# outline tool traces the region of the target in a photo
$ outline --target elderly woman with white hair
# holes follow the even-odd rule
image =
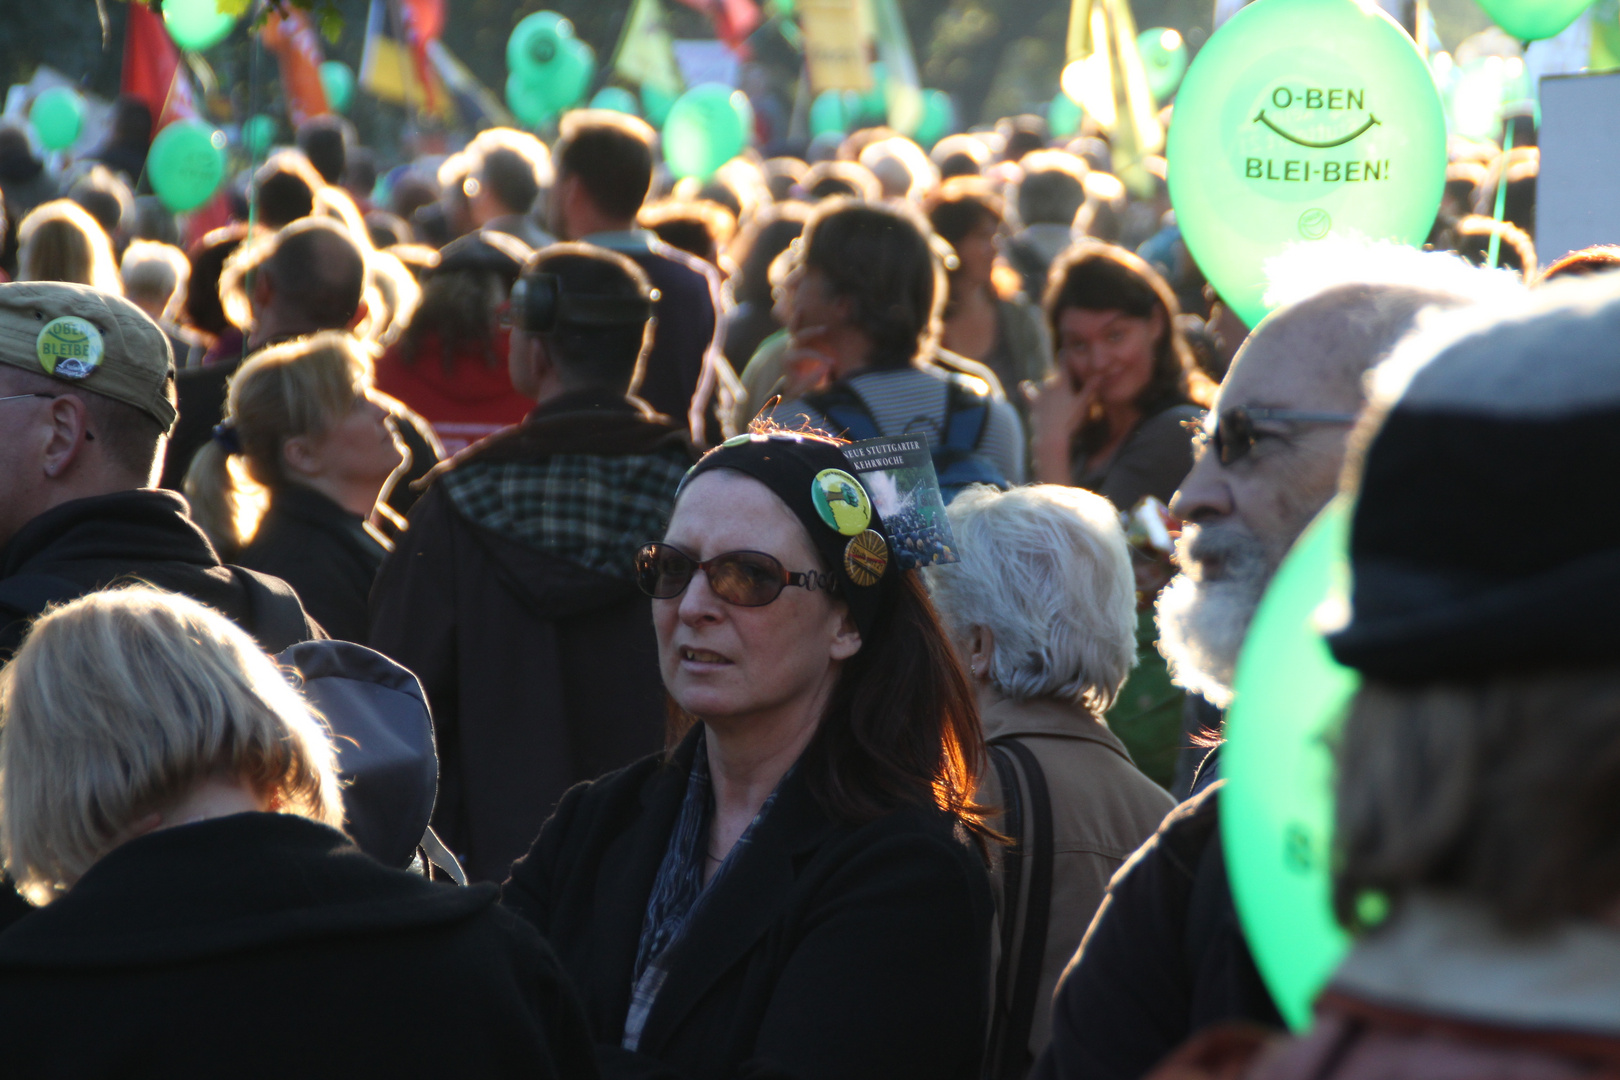
[[[1169,795],[1140,772],[1102,718],[1128,676],[1135,657],[1135,584],[1119,516],[1107,499],[1078,488],[1036,484],[1003,492],[981,486],[969,488],[947,508],[960,562],[927,570],[929,588],[952,640],[977,689],[983,729],[996,764],[980,800],[1007,808],[996,827],[1016,841],[1021,855],[1001,867],[1002,948],[993,1075],[1022,1076],[1050,1038],[1050,1008],[1054,989],[1120,864],[1149,837],[1173,804]]]
[[[0,845],[7,871],[38,908],[0,933],[0,1008],[8,1076],[569,1076],[590,1075],[583,1023],[550,950],[535,931],[496,904],[494,886],[458,889],[371,861],[340,832],[343,814],[330,739],[304,699],[240,628],[189,598],[141,586],[83,596],[42,616],[0,678]]]

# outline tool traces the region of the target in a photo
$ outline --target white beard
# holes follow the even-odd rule
[[[1230,522],[1206,526],[1187,525],[1177,543],[1176,560],[1182,569],[1160,595],[1156,607],[1160,652],[1167,658],[1172,682],[1223,709],[1231,703],[1234,670],[1248,627],[1278,563],[1262,542],[1243,526]]]

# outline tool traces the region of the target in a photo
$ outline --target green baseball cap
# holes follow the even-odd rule
[[[58,282],[0,283],[0,363],[68,383],[138,408],[158,421],[166,434],[173,428],[177,414],[173,399],[174,362],[168,336],[141,310],[123,298],[88,286]]]

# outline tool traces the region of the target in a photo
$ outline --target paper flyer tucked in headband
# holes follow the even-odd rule
[[[869,494],[887,530],[891,552],[903,570],[952,563],[959,560],[926,436],[919,434],[858,441],[842,448],[844,455]]]

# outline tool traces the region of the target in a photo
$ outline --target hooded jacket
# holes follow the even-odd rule
[[[470,447],[436,470],[397,548],[386,560],[372,595],[371,645],[417,673],[432,705],[441,771],[434,826],[474,880],[502,880],[512,861],[525,852],[565,789],[657,751],[663,742],[664,699],[648,598],[634,585],[632,563],[636,548],[662,535],[680,478],[695,458],[684,430],[638,401],[603,391],[579,391],[547,402],[522,423]]]
[[[127,842],[99,860],[69,892],[0,933],[0,1025],[9,1076],[209,1077],[498,1076],[553,1078],[594,1077],[582,1014],[550,949],[531,928],[496,905],[494,887],[454,888],[379,865],[327,826],[287,814],[245,813],[164,829]]]
[[[176,493],[158,489],[139,489],[68,501],[33,518],[0,551],[0,664],[11,657],[23,638],[29,620],[51,602],[62,602],[113,584],[139,581],[188,596],[219,611],[254,636],[262,647],[272,654],[298,642],[327,636],[303,611],[291,589],[277,578],[224,566],[202,530],[190,519],[188,503]]]

